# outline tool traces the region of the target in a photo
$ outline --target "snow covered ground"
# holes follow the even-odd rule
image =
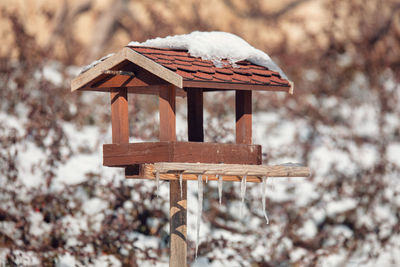
[[[398,108],[380,119],[381,108],[376,105],[377,96],[371,93],[369,100],[358,104],[331,96],[319,101],[310,96],[307,104],[326,113],[329,118],[335,118],[337,123],[318,122],[306,116],[288,117],[288,106],[266,109],[257,109],[253,119],[254,143],[262,145],[269,163],[298,162],[308,165],[313,173],[309,179],[297,178],[277,178],[267,180],[266,205],[270,223],[266,223],[263,212],[261,185],[247,184],[242,216],[237,212],[241,208],[240,183],[223,184],[222,206],[218,202],[218,181],[204,183],[204,189],[198,257],[195,261],[196,220],[198,211],[198,185],[196,181],[188,182],[188,221],[189,259],[191,266],[244,266],[268,264],[275,266],[400,266],[399,210],[400,206],[400,148],[399,129],[400,85],[388,81],[385,86]],[[110,126],[92,124],[88,119],[82,126],[71,121],[62,121],[60,125],[68,142],[59,146],[59,160],[50,164],[53,154],[51,146],[57,139],[56,131],[47,134],[41,145],[28,132],[29,116],[28,107],[21,104],[16,114],[10,115],[4,110],[0,111],[1,176],[0,231],[2,240],[0,244],[0,264],[11,260],[20,266],[43,265],[43,260],[51,258],[56,266],[121,266],[131,260],[139,266],[168,266],[168,225],[166,221],[168,210],[168,183],[161,182],[159,192],[160,198],[155,197],[156,182],[124,179],[122,169],[102,167],[101,144],[111,142]],[[206,140],[233,140],[232,114],[221,115],[216,119],[207,110],[204,124],[214,128],[206,131]],[[42,76],[55,87],[60,85],[59,79],[55,80],[57,68],[52,65],[43,71]],[[178,139],[184,139],[185,133],[185,108],[178,107]],[[93,96],[81,95],[81,104],[89,106],[103,98],[108,102],[108,96]],[[71,98],[65,103],[70,111],[76,110],[77,102]],[[95,116],[106,118],[109,110],[98,108]],[[219,98],[208,97],[211,106],[222,105]],[[264,93],[256,96],[268,102],[268,93]]]

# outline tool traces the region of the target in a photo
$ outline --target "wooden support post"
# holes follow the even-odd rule
[[[252,144],[252,91],[248,90],[237,90],[235,97],[236,121],[236,144]]]
[[[182,199],[181,197],[179,180],[172,181],[171,179],[170,184],[170,212],[169,216],[170,224],[170,267],[176,267],[187,266],[187,182],[182,180]]]
[[[180,185],[178,180],[176,181],[170,181],[170,215],[169,219],[170,223],[170,267],[176,267],[187,266],[187,185],[187,181],[183,182],[182,187],[182,199],[180,196]],[[160,120],[160,128],[159,133],[160,141],[176,141],[176,116],[175,112],[176,94],[175,87],[169,86],[160,88],[159,104]]]
[[[129,143],[129,130],[128,107],[128,103],[127,88],[122,87],[118,89],[111,89],[111,109],[112,131],[112,143],[117,144]]]
[[[203,118],[203,90],[196,88],[191,88],[187,90],[187,109],[188,131],[188,141],[199,142],[204,142]]]
[[[176,141],[176,116],[175,112],[176,100],[175,88],[171,86],[165,87],[160,88],[159,103],[160,125],[159,133],[159,137],[160,141]]]

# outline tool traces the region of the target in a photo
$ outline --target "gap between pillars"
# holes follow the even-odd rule
[[[187,112],[188,134],[188,141],[195,142],[204,142],[203,116],[203,90],[196,88],[187,88]]]
[[[248,90],[237,90],[235,94],[235,101],[236,123],[236,144],[252,144],[252,91]]]

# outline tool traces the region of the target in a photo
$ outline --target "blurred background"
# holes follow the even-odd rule
[[[226,31],[238,35],[255,47],[268,53],[295,84],[295,95],[269,92],[255,94],[253,102],[253,142],[263,146],[264,163],[298,162],[311,167],[312,175],[307,179],[270,179],[267,184],[267,210],[271,221],[268,226],[263,217],[259,185],[248,185],[244,218],[238,216],[240,184],[224,184],[222,206],[218,204],[217,182],[206,184],[200,237],[199,258],[194,259],[195,221],[197,206],[197,183],[189,181],[188,212],[189,261],[192,266],[400,266],[400,2],[395,0],[269,0],[213,0],[209,1],[155,0],[76,0],[66,1],[36,0],[0,1],[0,266],[168,266],[168,184],[161,184],[161,198],[156,198],[154,182],[125,180],[122,170],[102,167],[102,144],[111,142],[109,95],[99,93],[70,93],[70,82],[79,72],[82,66],[109,53],[117,51],[130,42],[198,31]],[[234,142],[234,93],[205,94],[205,140],[215,142]],[[157,97],[135,95],[129,98],[131,141],[156,140],[158,135]],[[178,140],[187,138],[185,99],[178,99]]]

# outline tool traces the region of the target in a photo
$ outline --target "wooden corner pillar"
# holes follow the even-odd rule
[[[180,186],[179,181],[170,181],[170,212],[169,216],[170,228],[170,267],[176,267],[187,266],[187,182],[183,180],[182,187],[182,199],[180,192]],[[176,91],[174,86],[169,86],[160,88],[159,101],[160,123],[159,137],[160,141],[176,141],[176,116],[175,112],[176,98]]]
[[[128,106],[128,101],[127,88],[123,87],[122,88],[112,89],[110,94],[111,96],[111,111],[112,133],[112,144],[118,144],[129,143],[129,129]]]
[[[252,144],[252,91],[248,90],[236,90],[235,100],[236,120],[236,144]]]

